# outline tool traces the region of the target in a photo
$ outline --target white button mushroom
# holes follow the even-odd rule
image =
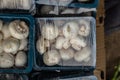
[[[45,41],[43,37],[42,37],[38,39],[36,45],[37,50],[41,55],[47,51],[45,50],[47,50],[45,45]]]
[[[57,50],[51,50],[47,52],[43,55],[43,60],[46,65],[51,66],[57,65],[60,61],[61,58],[60,55]]]
[[[42,35],[45,39],[52,40],[54,39],[58,36],[59,32],[58,27],[52,24],[47,24],[49,23],[45,24],[42,28],[41,33],[42,31]]]
[[[80,26],[79,33],[78,31],[79,35],[84,36],[88,36],[90,33],[90,22],[89,22],[85,20],[80,20],[79,22]]]
[[[45,40],[45,47],[50,47],[50,41],[49,40]]]
[[[81,45],[76,44],[72,44],[72,48],[78,51],[80,51],[82,47],[81,46]]]
[[[3,42],[3,50],[7,53],[11,53],[15,54],[15,52],[17,52],[20,46],[20,41],[18,39],[12,38],[7,38],[9,39],[5,39]]]
[[[66,49],[67,49],[71,46],[70,41],[69,39],[65,39],[64,43],[63,44],[63,48]]]
[[[29,33],[29,28],[27,24],[23,21],[17,20],[14,21],[9,24],[9,28],[11,35],[15,38],[20,39],[24,39],[28,37]]]
[[[14,66],[14,56],[8,53],[3,53],[5,52],[1,53],[0,54],[0,68],[10,68]]]
[[[28,42],[28,40],[27,39],[23,39],[21,40],[20,41],[20,45],[19,50],[23,50],[26,49]]]
[[[70,45],[69,39],[65,39],[64,37],[58,37],[56,41],[55,47],[58,49],[62,49],[62,48],[66,49],[70,47],[71,43]]]
[[[80,36],[81,37],[77,37],[70,40],[70,44],[71,43],[73,48],[76,50],[81,50],[81,47],[85,47],[87,44],[86,40],[82,37]]]
[[[8,24],[6,24],[2,27],[2,31],[4,38],[5,39],[9,38],[11,35],[11,34],[8,28]]]
[[[22,5],[22,9],[24,9],[29,10],[31,7],[32,0],[22,0],[21,3],[22,1],[21,5]],[[17,3],[18,1],[18,5],[20,4],[18,0]],[[19,6],[19,7],[20,7],[20,6]]]
[[[90,58],[89,57],[91,54],[91,48],[90,47],[86,47],[82,49],[82,50],[75,53],[74,58],[77,62],[80,62],[90,60],[86,58]]]
[[[84,61],[85,62],[89,62],[91,58],[89,55]]]
[[[63,37],[58,37],[56,41],[55,47],[58,49],[62,49],[63,47],[64,41],[65,43],[65,38]]]
[[[61,57],[63,60],[69,60],[73,58],[74,56],[74,50],[70,48],[66,49],[63,49],[59,50]]]
[[[25,52],[21,51],[19,51],[16,56],[15,59],[15,66],[20,67],[26,66],[25,65],[27,62],[27,56]]]
[[[66,23],[63,27],[63,34],[65,37],[66,38],[73,38],[77,36],[78,34],[79,27],[78,23],[77,23],[73,21],[71,22]]]

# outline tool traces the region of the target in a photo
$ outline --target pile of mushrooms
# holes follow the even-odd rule
[[[10,9],[23,9],[27,10],[31,8],[32,2],[32,0],[18,0],[20,1],[16,0],[0,0],[0,8],[3,9],[7,9],[5,8]]]
[[[0,68],[4,68],[19,67],[24,67],[26,65],[27,61],[27,57],[26,53],[28,42],[27,37],[28,39],[29,32],[29,28],[27,24],[23,21],[17,20],[12,21],[8,23],[6,23],[1,20],[0,21]]]
[[[43,55],[43,59],[44,63],[48,66],[53,66],[59,64],[61,60],[66,61],[73,59],[77,62],[87,62],[91,59],[90,56],[92,51],[91,50],[90,46],[87,41],[87,37],[89,37],[91,29],[90,31],[90,21],[84,20],[86,19],[83,19],[75,21],[71,21],[67,22],[69,21],[64,22],[64,24],[62,24],[62,26],[57,26],[60,24],[56,24],[54,20],[54,24],[50,23],[47,23],[41,26],[41,31],[40,35],[41,34],[38,38],[36,45],[36,47],[38,51],[41,54],[39,55]],[[59,23],[61,24],[61,22],[57,22]]]

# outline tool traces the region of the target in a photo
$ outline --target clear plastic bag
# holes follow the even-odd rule
[[[96,8],[98,4],[98,0],[37,0],[36,3],[39,4],[53,5],[58,6],[63,6],[74,7],[81,8],[79,7],[88,8]]]
[[[55,15],[59,16],[66,15],[76,15],[85,14],[86,12],[86,14],[90,12],[96,12],[96,9],[94,8],[80,8],[66,7],[60,6],[46,5],[38,5],[37,3],[37,15],[42,15],[40,16],[44,15],[42,16],[49,15]]]
[[[95,1],[96,0],[37,0],[36,2],[39,4],[44,4],[53,5],[64,6],[68,6],[69,4],[76,3],[85,3],[83,4],[87,3],[91,3]]]
[[[39,1],[35,1],[39,4],[44,4],[53,5],[57,5],[60,6],[58,5],[62,6],[66,6],[70,4],[73,0],[37,0]]]
[[[36,46],[38,53],[42,58],[37,57],[37,62],[36,64],[40,67],[53,66],[51,67],[57,66],[57,67],[62,69],[62,67],[66,67],[77,66],[77,67],[90,66],[95,67],[96,61],[96,41],[95,32],[96,34],[95,27],[95,22],[94,18],[90,17],[71,17],[67,17],[65,18],[38,18],[37,21],[38,22],[37,27],[38,25],[37,32],[37,36]]]
[[[2,11],[6,10],[4,11],[8,10],[12,10],[16,12],[16,13],[21,11],[24,10],[32,13],[35,9],[35,1],[33,0],[0,0],[0,10],[4,10]],[[17,10],[18,10],[18,11],[17,12]],[[24,14],[24,11],[23,12]],[[10,13],[10,12],[9,11],[9,13]]]

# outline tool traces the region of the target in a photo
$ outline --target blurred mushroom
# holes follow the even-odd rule
[[[82,50],[75,53],[74,58],[77,62],[87,61],[90,60],[86,58],[90,58],[89,57],[91,54],[91,48],[89,47],[84,47]]]
[[[2,52],[4,53],[0,53],[0,68],[10,68],[14,66],[14,56],[8,53]]]
[[[69,39],[65,39],[63,44],[63,48],[66,49],[67,49],[71,46],[70,41]]]
[[[78,35],[79,25],[75,22],[74,21],[66,23],[63,27],[63,36],[64,34],[65,38],[69,38],[67,39],[72,38],[73,38],[77,36]]]
[[[80,24],[79,35],[84,36],[88,36],[90,33],[90,22],[89,22],[85,20],[80,20],[79,23]]]
[[[29,28],[27,24],[23,21],[17,20],[14,21],[9,24],[9,28],[11,35],[15,38],[20,39],[24,39],[28,37],[29,33]]]
[[[42,37],[38,39],[36,45],[37,50],[41,55],[45,53],[47,49],[46,50],[45,41],[43,37]]]
[[[66,49],[63,49],[59,50],[61,57],[63,60],[69,60],[73,58],[74,56],[74,50],[70,48]]]
[[[62,49],[63,47],[64,41],[65,43],[65,38],[63,37],[58,37],[56,41],[55,47],[58,49]]]
[[[2,27],[2,31],[4,38],[5,39],[9,38],[11,35],[10,30],[8,28],[8,24],[6,24]]]
[[[46,65],[51,66],[57,65],[60,61],[61,58],[60,55],[57,50],[51,50],[47,52],[43,55],[43,60]]]
[[[25,50],[27,46],[28,42],[28,40],[27,39],[23,39],[21,40],[20,41],[20,45],[19,50]]]
[[[21,51],[19,51],[16,56],[15,59],[15,66],[20,67],[24,67],[27,62],[27,56],[25,52]]]
[[[20,46],[20,41],[18,39],[12,38],[7,38],[9,39],[5,39],[3,42],[3,49],[6,53],[10,53],[14,54],[14,52],[17,52]]]
[[[76,50],[81,50],[81,47],[85,47],[87,44],[86,40],[82,37],[80,36],[81,37],[77,37],[70,40],[70,44],[71,43],[73,48]]]
[[[42,27],[41,33],[42,31],[42,35],[45,39],[52,40],[54,39],[58,36],[59,32],[58,27],[53,24],[48,23],[46,24]]]

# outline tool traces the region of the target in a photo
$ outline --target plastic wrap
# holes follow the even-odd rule
[[[89,8],[93,8],[97,7],[98,3],[98,0],[36,0],[36,3],[39,4],[45,4],[50,5],[63,6],[76,7],[81,8],[79,7]]]
[[[35,58],[36,58],[35,62],[36,70],[42,70],[40,69],[47,70],[68,70],[85,69],[89,70],[90,69],[94,69],[96,65],[96,36],[95,19],[92,17],[66,17],[62,18],[38,18],[37,21],[37,30],[36,39],[36,51]]]
[[[35,12],[35,1],[33,0],[0,0],[0,10],[1,12],[12,13],[30,13],[34,14]]]
[[[24,15],[10,14],[0,14],[1,25],[3,23],[2,27],[0,31],[1,31],[1,34],[2,32],[4,36],[1,42],[2,42],[2,44],[1,46],[3,47],[0,49],[4,51],[1,51],[0,56],[1,57],[0,60],[0,73],[27,73],[31,71],[32,70],[33,62],[34,44],[34,20],[32,16],[28,15]]]
[[[94,8],[79,8],[67,7],[59,6],[45,5],[37,5],[37,14],[40,15],[60,15],[58,16],[63,15],[72,15],[70,14],[74,15],[72,14],[77,15],[84,13],[84,14],[90,12],[94,12],[97,10]]]

